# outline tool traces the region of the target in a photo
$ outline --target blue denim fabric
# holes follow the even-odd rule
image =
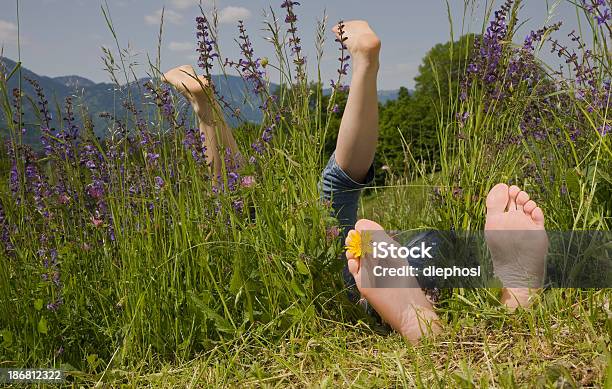
[[[345,172],[340,167],[335,160],[335,152],[330,158],[327,165],[322,173],[321,182],[321,186],[322,198],[331,202],[334,217],[338,219],[340,230],[340,238],[343,243],[346,235],[354,226],[357,220],[357,212],[359,200],[363,189],[369,185],[374,179],[374,168],[371,166],[363,183],[356,182]],[[349,271],[346,262],[343,271],[343,277],[345,284],[349,289],[349,299],[356,301],[359,295],[356,291],[354,278]]]
[[[357,220],[357,213],[359,200],[362,192],[374,179],[374,169],[372,165],[369,170],[363,183],[356,182],[345,172],[340,167],[337,163],[334,153],[330,158],[327,165],[322,173],[321,186],[322,198],[331,202],[334,217],[338,219],[341,233],[339,238],[344,242],[346,235],[354,226]],[[408,247],[418,244],[422,240],[433,242],[440,240],[436,231],[424,231],[413,236],[406,242],[399,242]],[[349,271],[346,262],[343,271],[343,277],[345,284],[348,289],[349,298],[356,303],[359,299],[359,294],[355,286],[355,280]],[[438,287],[431,280],[424,277],[419,277],[419,282],[423,288],[433,288]],[[415,267],[422,269],[426,266],[426,262],[422,260],[414,260],[409,263]],[[366,311],[370,311],[366,303]],[[443,247],[439,242],[438,247]],[[344,256],[340,259],[344,260]]]

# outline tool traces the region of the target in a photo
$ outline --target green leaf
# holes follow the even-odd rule
[[[69,363],[65,362],[67,363],[63,363],[60,365],[60,369],[66,372],[74,372],[79,370]]]
[[[7,329],[0,331],[0,336],[2,337],[3,341],[0,345],[4,348],[8,348],[12,345],[13,341],[13,337],[12,332]]]
[[[291,287],[294,292],[301,297],[304,297],[305,295],[305,294],[301,286],[298,282],[296,278],[293,278],[291,282]]]
[[[96,362],[98,357],[97,354],[91,354],[86,357],[87,361],[90,366],[95,366]]]
[[[230,282],[230,293],[235,294],[239,291],[243,284],[243,281],[241,267],[239,261],[234,262],[234,267],[232,275]]]
[[[566,171],[565,178],[568,190],[571,193],[579,193],[580,189],[580,182],[579,177],[575,169],[569,169]]]
[[[310,273],[310,272],[307,266],[302,260],[298,259],[296,263],[296,266],[299,273],[303,275],[309,275]]]
[[[216,329],[221,332],[228,333],[234,333],[235,329],[230,322],[218,314],[212,309],[203,302],[196,294],[192,292],[188,292],[190,299],[198,309],[200,309],[206,318],[214,321]]]
[[[6,78],[7,83],[13,76],[21,67],[21,62],[18,62],[13,69]]]
[[[43,305],[43,300],[41,299],[36,299],[34,303],[34,308],[38,311],[40,311],[42,309]]]
[[[38,327],[37,325],[38,331],[39,333],[43,334],[47,334],[48,332],[48,328],[46,319],[43,317],[42,316],[39,322],[38,323]]]

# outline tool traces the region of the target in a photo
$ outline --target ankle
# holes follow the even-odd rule
[[[378,55],[374,56],[360,54],[353,59],[353,74],[361,74],[366,75],[377,74],[380,67],[380,63]]]

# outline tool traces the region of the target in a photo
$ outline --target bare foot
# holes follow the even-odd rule
[[[534,201],[530,200],[528,194],[516,186],[509,187],[504,184],[497,184],[489,193],[486,200],[487,212],[485,231],[486,241],[492,257],[495,275],[500,278],[505,287],[502,294],[502,303],[512,310],[519,306],[526,307],[532,304],[532,298],[541,288],[544,276],[546,258],[548,250],[548,240],[544,224],[544,214]]]
[[[171,85],[187,98],[191,104],[199,120],[200,133],[204,135],[204,142],[206,159],[212,168],[214,180],[220,180],[224,161],[223,156],[229,148],[230,160],[237,166],[242,166],[244,162],[239,153],[238,147],[230,128],[226,122],[222,111],[213,94],[208,81],[204,76],[198,76],[191,65],[183,65],[170,70],[163,75],[162,80]]]
[[[364,258],[356,258],[347,251],[348,267],[355,280],[362,297],[368,301],[386,323],[415,345],[423,335],[439,333],[441,329],[439,320],[431,305],[414,277],[404,277],[405,281],[404,287],[388,288],[372,288],[364,287],[365,281],[362,277],[367,277],[360,265],[360,261],[372,254],[363,253]],[[355,230],[361,232],[375,232],[378,241],[382,239],[393,242],[380,225],[370,220],[362,219],[356,223]],[[347,246],[350,235],[354,232],[350,231],[347,237]]]
[[[163,74],[163,81],[169,83],[190,101],[196,110],[210,106],[210,100],[211,98],[208,80],[203,76],[198,76],[192,66],[188,65],[183,65],[170,70]]]
[[[378,69],[379,61],[379,55],[381,47],[381,41],[366,21],[358,20],[353,21],[347,21],[343,23],[343,37],[347,39],[344,42],[353,58],[355,69],[359,69],[362,65],[369,66],[373,65]],[[340,37],[340,25],[335,25],[332,30],[339,39]]]

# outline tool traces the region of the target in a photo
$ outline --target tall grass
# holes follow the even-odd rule
[[[314,79],[316,95],[313,105],[305,66],[290,39],[292,23],[281,25],[273,10],[266,25],[278,57],[265,66],[239,67],[249,88],[261,83],[267,87],[257,91],[268,109],[260,126],[249,126],[251,132],[238,134],[246,164],[238,169],[232,156],[227,156],[222,186],[217,186],[205,163],[197,132],[190,129],[191,118],[176,106],[158,81],[151,83],[145,105],[138,106],[130,96],[140,88],[134,88],[133,65],[122,48],[117,45],[118,59],[107,49],[107,68],[125,95],[125,117],[108,115],[110,134],[103,142],[95,138],[86,115],[77,122],[86,124],[75,138],[69,133],[78,120],[50,121],[43,91],[38,99],[45,152],[36,154],[18,141],[22,126],[5,81],[17,74],[9,68],[3,75],[4,115],[9,119],[10,141],[1,158],[4,174],[0,196],[3,212],[2,227],[7,233],[2,254],[2,359],[22,365],[66,365],[97,372],[111,366],[174,359],[179,361],[215,347],[225,339],[239,339],[246,331],[270,339],[284,339],[316,327],[320,316],[325,314],[328,299],[337,301],[340,245],[326,234],[335,222],[319,199],[318,181],[325,160],[320,147],[327,124],[321,122],[322,100],[322,81]],[[268,91],[269,75],[278,71],[283,81],[278,91]],[[326,20],[321,21],[317,46],[322,50]],[[102,10],[115,39],[109,7]],[[204,22],[212,35],[216,31],[213,18]],[[69,118],[68,111],[54,117]],[[264,71],[249,79],[255,69]],[[160,74],[152,64],[151,75]],[[266,130],[272,141],[261,137]],[[250,145],[261,142],[256,151]]]

